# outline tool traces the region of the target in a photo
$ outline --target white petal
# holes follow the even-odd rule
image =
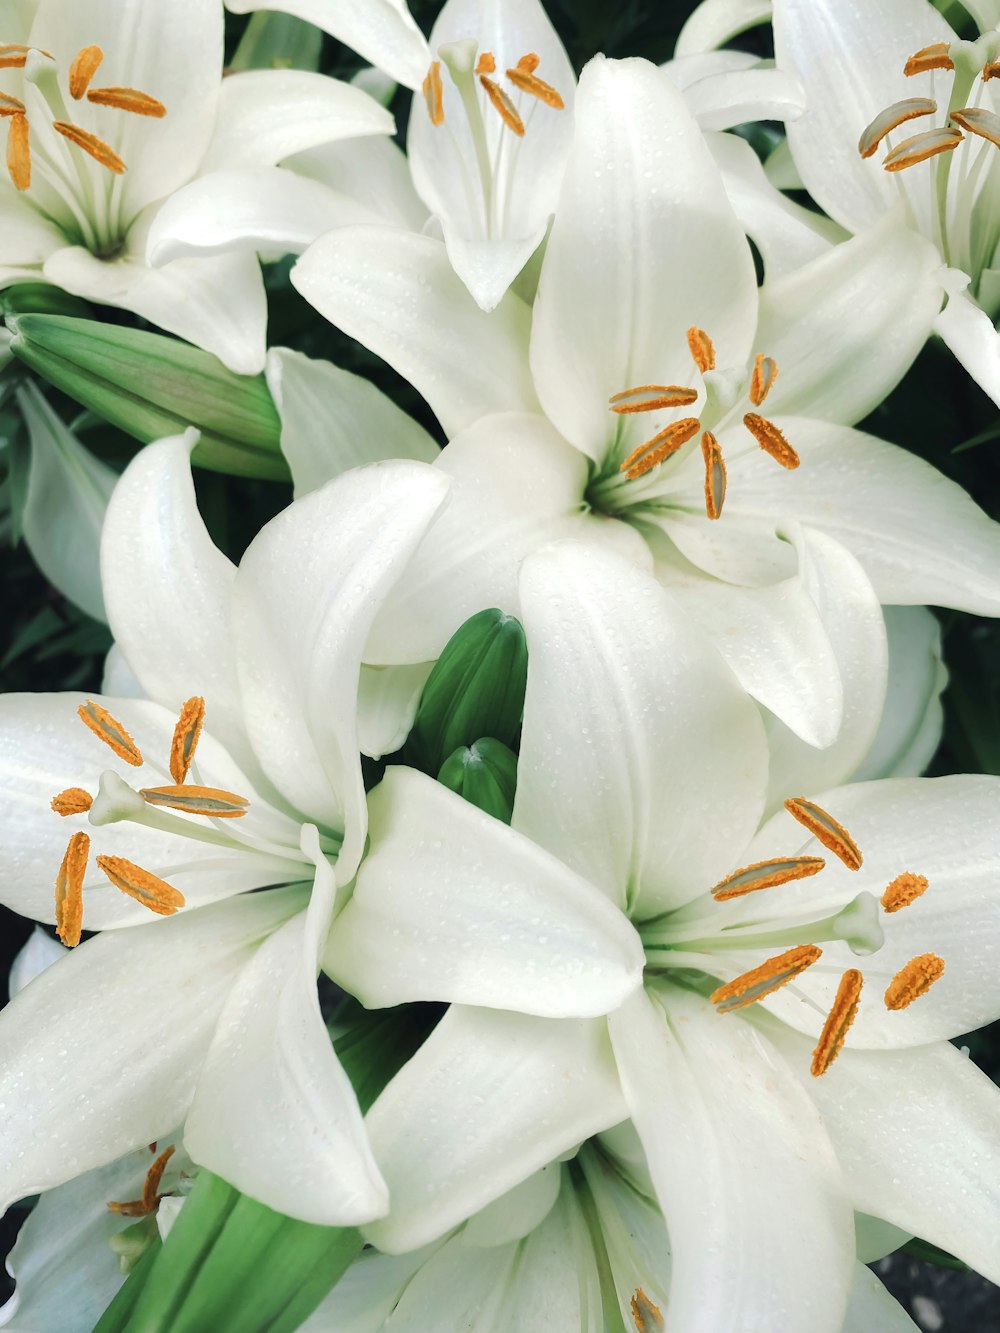
[[[492,313],[481,311],[451,267],[442,242],[390,228],[349,227],[331,233],[314,242],[292,270],[293,285],[328,320],[384,358],[426,398],[449,437],[488,413],[537,408],[526,359],[530,313],[521,299],[510,292]]]
[[[0,1076],[0,1097],[5,1103],[5,1131],[0,1157],[0,1194],[3,1204],[53,1186],[110,1161],[139,1144],[156,1140],[184,1119],[200,1064],[230,985],[260,942],[303,903],[299,889],[282,889],[266,894],[256,894],[123,932],[108,932],[88,941],[32,982],[0,1015],[0,1032],[6,1057]]]
[[[292,14],[319,27],[355,50],[368,61],[411,89],[419,87],[431,60],[427,45],[403,0],[369,0],[360,7],[355,0],[265,0],[232,0],[226,7],[234,13],[249,13],[262,8]]]
[[[362,666],[359,684],[358,707],[358,743],[362,753],[374,759],[393,753],[401,747],[412,726],[423,689],[434,663],[428,662],[411,665],[378,667]]]
[[[41,265],[52,252],[67,244],[64,235],[46,216],[35,208],[29,199],[6,181],[0,183],[0,253],[3,257],[0,273],[6,283],[6,273]]]
[[[885,1288],[871,1270],[859,1262],[855,1267],[853,1283],[844,1324],[844,1333],[920,1333],[919,1327]]]
[[[771,0],[703,0],[686,21],[677,40],[676,53],[679,57],[713,49],[726,44],[730,39],[759,24],[767,22],[771,16]]]
[[[888,691],[878,731],[868,753],[854,775],[857,782],[878,778],[919,776],[927,767],[939,744],[943,726],[941,695],[948,681],[948,673],[942,661],[941,627],[934,615],[925,607],[883,607],[889,650]]]
[[[333,869],[320,851],[315,827],[303,829],[303,850],[315,860],[316,876],[309,906],[267,939],[238,977],[229,994],[198,1079],[185,1130],[185,1145],[193,1159],[275,1210],[323,1226],[355,1226],[387,1212],[388,1194],[370,1153],[355,1093],[338,1061],[320,1011],[316,986],[318,963],[332,916],[336,888]]]
[[[301,1333],[382,1333],[386,1321],[413,1277],[433,1253],[433,1247],[426,1247],[398,1256],[385,1255],[369,1247],[355,1260],[325,1299],[300,1327]]]
[[[863,1264],[870,1264],[893,1253],[912,1238],[912,1234],[881,1219],[855,1210],[855,1232],[857,1255]]]
[[[712,646],[652,578],[613,553],[575,543],[561,543],[528,558],[521,573],[521,603],[529,650],[528,682],[514,825],[642,919],[684,902],[719,880],[762,809],[767,757],[759,714]],[[711,838],[692,839],[691,828],[713,827]]]
[[[524,1238],[544,1221],[558,1198],[563,1176],[562,1165],[556,1161],[542,1168],[506,1194],[495,1200],[470,1218],[461,1232],[463,1244],[486,1248]]]
[[[511,1010],[555,1019],[598,1016],[618,1006],[640,983],[645,959],[639,937],[627,919],[596,888],[539,847],[420,772],[392,767],[369,799],[370,849],[360,868],[353,897],[338,918],[323,960],[324,970],[368,1008],[388,1007],[411,1001],[432,1000]]]
[[[588,512],[583,499],[588,476],[586,459],[562,439],[544,417],[509,413],[485,418],[456,436],[440,455],[436,468],[451,479],[449,504],[383,608],[365,652],[369,661],[418,661],[435,659],[450,636],[471,615],[492,605],[516,615],[518,606],[517,571],[523,557],[547,542],[569,536],[614,547],[640,565],[649,565],[648,551],[638,534],[621,522]]]
[[[128,664],[121,649],[117,643],[112,644],[105,657],[101,688],[103,694],[121,698],[145,698],[145,693]]]
[[[683,89],[688,107],[704,131],[722,131],[750,121],[763,119],[782,121],[798,118],[805,106],[805,92],[794,77],[779,69],[764,67],[764,62],[752,58],[744,61],[742,52],[723,51],[707,56],[699,55],[676,59],[661,67]],[[696,64],[697,70],[678,68],[687,64]]]
[[[89,452],[63,423],[34,384],[29,383],[16,395],[31,441],[31,462],[22,522],[25,541],[47,580],[94,619],[105,620],[100,580],[99,555],[101,529],[108,501],[118,477],[116,473]]]
[[[380,1248],[397,1253],[438,1237],[580,1141],[624,1119],[626,1113],[603,1020],[554,1020],[452,1006],[422,1047],[382,1093],[365,1120],[375,1155],[389,1186],[392,1209],[388,1217],[366,1228],[366,1236]]]
[[[338,874],[346,883],[360,859],[365,837],[365,799],[360,765],[356,715],[361,655],[375,613],[445,499],[447,480],[425,464],[390,461],[354,470],[291,505],[264,528],[244,554],[234,586],[234,625],[243,700],[252,743],[267,774],[292,805],[330,831],[345,833]]]
[[[934,246],[915,232],[899,227],[893,215],[796,271],[762,287],[757,345],[781,367],[764,409],[769,414],[795,414],[853,424],[879,405],[904,375],[929,336],[942,299],[939,256]]]
[[[67,951],[64,946],[36,925],[33,929],[28,939],[18,952],[11,966],[8,983],[9,995],[11,999],[32,980],[49,966],[64,956]]]
[[[966,289],[967,279],[965,274],[956,275],[958,280],[950,285],[950,295],[945,307],[937,318],[934,328],[978,385],[995,403],[1000,404],[1000,337],[990,318],[973,300]]]
[[[297,174],[317,181],[369,210],[385,223],[418,232],[422,231],[428,219],[427,210],[414,190],[406,157],[393,139],[381,136],[347,140],[325,144],[295,155],[283,164]]]
[[[675,987],[663,987],[655,1000],[642,992],[610,1018],[609,1025],[630,1111],[641,1138],[669,1231],[673,1253],[669,1305],[671,1321],[690,1333],[717,1333],[740,1310],[740,1329],[762,1333],[781,1325],[815,1333],[841,1333],[854,1259],[853,1219],[821,1120],[772,1047],[745,1023],[719,1016],[704,999]]]
[[[282,421],[281,444],[292,471],[296,499],[314,490],[353,467],[387,458],[406,458],[432,463],[441,451],[427,432],[367,379],[343,370],[328,361],[314,360],[290,349],[276,348],[269,352],[266,377]]]
[[[720,365],[745,364],[756,319],[756,284],[750,252],[701,132],[670,79],[653,65],[637,60],[619,62],[597,57],[584,69],[577,104],[577,133],[546,252],[532,330],[531,363],[542,406],[562,435],[598,462],[617,428],[607,400],[615,393],[638,383],[689,384],[698,377],[687,346],[686,329],[695,324],[707,330],[716,344]]]
[[[273,165],[294,154],[330,140],[380,134],[392,135],[395,123],[390,113],[366,93],[349,83],[324,75],[293,69],[249,70],[230,75],[223,81],[214,133],[200,172],[254,165]]]

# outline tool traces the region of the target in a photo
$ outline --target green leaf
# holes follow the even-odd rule
[[[969,1271],[968,1266],[964,1262],[929,1242],[915,1237],[900,1248],[899,1252],[907,1255],[912,1258],[941,1267],[961,1271]]]
[[[295,69],[309,71],[318,70],[322,47],[323,33],[314,26],[289,14],[263,10],[253,14],[228,67],[235,72],[253,69]]]
[[[516,788],[517,757],[509,748],[493,738],[482,738],[469,747],[460,747],[445,761],[438,775],[438,781],[480,809],[507,824],[511,822]]]

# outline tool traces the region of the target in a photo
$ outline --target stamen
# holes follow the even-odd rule
[[[692,326],[687,332],[688,345],[692,356],[699,370],[703,374],[707,371],[715,368],[715,351],[712,341],[706,332],[696,326]]]
[[[184,896],[169,884],[125,858],[102,855],[97,857],[97,864],[114,886],[152,911],[161,915],[172,915],[185,904]]]
[[[90,839],[87,833],[80,831],[73,834],[69,840],[55,883],[55,910],[57,935],[67,947],[72,948],[79,944],[82,930],[83,906],[82,888],[89,856]]]
[[[171,775],[178,784],[185,783],[202,731],[205,715],[205,701],[203,697],[192,697],[183,704],[172,738],[169,764]]]
[[[124,161],[102,140],[95,135],[71,123],[56,121],[51,125],[54,130],[87,153],[101,165],[116,174],[122,174],[127,170]]]
[[[697,390],[685,386],[648,384],[618,392],[609,399],[611,410],[619,414],[627,414],[666,409],[690,405],[696,401],[698,394]]]
[[[434,60],[431,65],[421,87],[432,124],[437,127],[444,123],[443,88],[441,73],[441,64],[440,60]]]
[[[0,92],[0,117],[20,115],[25,115],[25,104],[17,98],[7,94]]]
[[[89,699],[86,704],[80,706],[77,711],[80,718],[89,728],[123,760],[133,766],[141,766],[143,762],[142,754],[133,739],[121,724],[106,709]]]
[[[800,459],[781,431],[773,422],[754,413],[747,413],[743,419],[743,423],[758,442],[759,446],[777,462],[786,469],[793,470],[799,466]]]
[[[5,43],[0,45],[0,69],[7,68],[21,68],[25,66],[28,53],[33,49],[29,46],[17,43]]]
[[[143,1217],[155,1212],[161,1197],[158,1191],[167,1163],[176,1150],[172,1144],[155,1160],[147,1171],[141,1199],[124,1202],[109,1202],[106,1208],[117,1214],[130,1217]]]
[[[710,997],[712,1003],[716,1004],[719,1013],[725,1014],[757,1002],[794,979],[822,956],[822,950],[814,945],[800,945],[768,960],[715,990]]]
[[[517,66],[506,70],[507,77],[521,91],[536,98],[553,109],[562,110],[565,105],[563,98],[555,88],[534,74],[533,69],[529,70],[519,61]],[[533,57],[537,66],[538,56]]]
[[[637,479],[672,455],[696,434],[700,428],[700,421],[696,418],[685,418],[672,424],[633,451],[620,466],[620,471],[624,472],[629,480]]]
[[[861,852],[845,828],[821,807],[803,797],[787,799],[784,804],[786,810],[815,837],[839,858],[848,869],[855,871],[859,869],[863,860]]]
[[[778,369],[776,362],[770,357],[757,353],[749,393],[751,400],[755,406],[761,405],[767,396],[777,377]]]
[[[863,982],[862,974],[857,969],[849,969],[842,976],[835,999],[812,1056],[811,1072],[814,1077],[819,1077],[826,1073],[842,1049],[848,1032],[857,1014]]]
[[[103,87],[87,91],[87,100],[93,104],[112,107],[134,114],[157,118],[166,116],[166,107],[157,99],[141,91],[125,87]]]
[[[981,77],[984,82],[996,77],[1000,77],[1000,60],[987,61],[983,68]]]
[[[665,1326],[663,1317],[660,1310],[646,1295],[642,1288],[637,1288],[631,1299],[630,1308],[638,1333],[663,1333]]]
[[[968,132],[984,138],[1000,148],[1000,116],[984,108],[968,107],[951,112],[950,118],[952,122]]]
[[[220,789],[182,784],[174,786],[140,789],[139,794],[149,804],[156,807],[166,807],[188,813],[203,815],[214,818],[240,817],[246,814],[250,801],[237,794]]]
[[[12,182],[17,189],[23,191],[30,187],[31,179],[31,160],[29,136],[29,124],[26,115],[14,114],[10,119],[8,134],[6,165]]]
[[[93,77],[103,60],[103,51],[98,45],[90,45],[80,50],[74,58],[69,71],[69,90],[73,100],[80,100],[87,91]]]
[[[796,857],[792,858],[777,858],[756,863],[738,870],[710,890],[716,901],[725,901],[757,891],[815,875],[825,867],[825,859],[818,857]]]
[[[710,432],[705,431],[702,436],[701,445],[705,467],[705,493],[706,511],[708,518],[713,520],[720,518],[725,498],[727,478],[725,464],[721,449],[715,436]]]
[[[901,99],[880,112],[863,131],[858,144],[858,150],[862,158],[867,158],[873,155],[886,135],[907,121],[927,115],[936,113],[937,102],[928,98]]]
[[[923,894],[928,887],[928,879],[924,876],[905,871],[895,878],[884,891],[880,901],[885,912],[894,913],[908,906]]]
[[[517,63],[517,68],[521,71],[528,74],[533,74],[537,69],[540,63],[540,56],[536,53],[527,53],[520,57]]]
[[[887,1008],[896,1011],[906,1008],[915,1000],[927,992],[930,988],[941,976],[945,969],[945,962],[935,953],[927,953],[913,958],[896,974],[885,991],[884,1001]]]
[[[883,169],[889,172],[899,171],[920,163],[938,154],[954,150],[964,138],[960,130],[948,127],[942,127],[915,135],[904,140],[884,158],[882,163]]]
[[[92,806],[92,798],[86,790],[78,787],[63,790],[51,800],[51,807],[54,812],[64,817],[84,813]]]
[[[508,95],[498,84],[482,73],[479,77],[480,83],[495,108],[505,123],[519,138],[525,134],[525,127],[521,118]]]
[[[491,52],[485,51],[480,54],[474,71],[476,75],[487,75],[495,73],[496,69],[496,58]]]
[[[929,45],[919,50],[907,59],[903,72],[907,77],[937,69],[953,70],[955,67],[949,53],[950,47],[948,41],[940,41]]]

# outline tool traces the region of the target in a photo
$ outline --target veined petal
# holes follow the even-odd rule
[[[156,1140],[184,1119],[200,1065],[230,986],[259,943],[302,905],[302,891],[292,888],[252,895],[122,932],[107,932],[89,940],[36,979],[0,1015],[0,1035],[5,1053],[0,1091],[7,1108],[0,1162],[0,1194],[4,1207],[19,1198],[54,1186],[112,1160],[139,1144]]]
[[[583,72],[577,104],[577,132],[546,251],[532,331],[531,362],[539,397],[548,416],[567,439],[594,460],[600,461],[617,427],[607,400],[626,386],[649,383],[689,384],[694,373],[685,331],[694,324],[710,332],[722,364],[745,363],[756,320],[756,284],[750,252],[705,142],[679,91],[658,68],[641,60],[609,61],[597,56]]]
[[[554,1018],[596,1017],[618,1006],[641,982],[645,956],[636,930],[599,890],[539,847],[426,776],[407,768],[391,768],[369,799],[370,850],[360,868],[354,895],[337,920],[322,962],[325,970],[369,1009],[422,1000],[469,1004]]]
[[[996,404],[1000,405],[1000,338],[990,318],[975,302],[966,289],[968,281],[966,275],[949,270],[949,297],[946,305],[935,321],[934,330],[944,341],[979,386]]]
[[[521,604],[529,651],[528,681],[514,825],[641,919],[687,901],[722,877],[740,841],[759,819],[766,780],[766,749],[759,714],[715,650],[651,577],[616,554],[574,542],[550,546],[526,560],[521,573]],[[690,829],[710,825],[715,829],[711,838],[692,839]],[[712,811],[726,811],[725,821],[715,824]]]
[[[302,849],[315,862],[315,880],[308,909],[288,921],[263,944],[237,978],[226,1001],[198,1079],[185,1130],[185,1145],[194,1160],[222,1176],[241,1190],[278,1211],[323,1226],[355,1226],[387,1212],[388,1194],[371,1155],[355,1093],[335,1054],[319,1008],[315,979],[333,912],[336,886],[333,869],[321,852],[315,827],[303,828]]]
[[[676,55],[680,57],[707,51],[720,47],[750,28],[770,20],[772,9],[771,0],[703,0],[686,21],[677,40]]]
[[[252,542],[241,563],[234,586],[234,624],[242,697],[251,741],[267,774],[292,805],[327,829],[345,833],[338,873],[345,883],[355,871],[364,846],[366,813],[357,734],[357,697],[362,653],[374,615],[446,498],[447,480],[427,465],[392,460],[353,471],[300,500],[273,519]]]
[[[864,1263],[856,1263],[854,1273],[854,1279],[844,1323],[844,1333],[920,1333],[919,1328],[902,1307],[889,1293],[872,1271]]]
[[[395,1254],[438,1237],[585,1138],[622,1121],[626,1113],[604,1020],[546,1019],[453,1005],[418,1052],[389,1084],[365,1118],[370,1140],[390,1190],[390,1216],[366,1228],[366,1236],[380,1248]]]
[[[7,281],[7,274],[40,266],[53,252],[67,244],[64,235],[49,219],[39,212],[28,198],[5,180],[0,183],[0,253],[3,257],[0,267],[0,280]]]
[[[894,777],[915,777],[923,773],[937,749],[943,726],[941,695],[948,681],[948,672],[942,661],[941,627],[935,616],[924,607],[888,607],[883,608],[889,651],[888,690],[879,729],[865,758],[853,775],[856,781]]]
[[[510,292],[491,314],[481,311],[451,267],[442,242],[390,228],[347,227],[322,237],[309,248],[292,271],[292,283],[323,316],[389,362],[424,395],[449,437],[488,413],[538,408],[526,360],[530,314],[522,299]]]
[[[434,663],[427,662],[400,666],[372,666],[362,665],[359,684],[358,707],[358,741],[361,753],[375,759],[394,753],[401,748],[412,727],[423,689]]]
[[[267,381],[282,420],[281,445],[292,471],[297,499],[356,466],[386,458],[409,459],[432,464],[441,453],[431,435],[368,380],[325,361],[315,360],[289,349],[276,348],[268,352]]]
[[[300,1333],[330,1333],[333,1328],[339,1333],[381,1333],[386,1321],[413,1277],[434,1253],[435,1245],[398,1255],[386,1255],[368,1246],[350,1266],[329,1294],[300,1328]]]
[[[654,996],[640,992],[608,1020],[630,1113],[641,1138],[671,1239],[670,1319],[689,1333],[716,1333],[740,1310],[741,1327],[761,1333],[774,1328],[776,1319],[813,1333],[841,1333],[854,1262],[853,1218],[820,1117],[770,1045],[741,1021],[720,1019],[706,1000],[678,988],[662,986]]]

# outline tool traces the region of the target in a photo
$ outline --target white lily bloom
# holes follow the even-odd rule
[[[223,12],[219,0],[90,0],[84,5],[58,0],[39,0],[24,40],[0,46],[0,110],[6,127],[8,179],[0,183],[0,285],[41,277],[78,296],[126,309],[217,354],[235,372],[254,373],[263,367],[266,305],[258,264],[252,254],[179,261],[154,271],[145,261],[146,239],[162,202],[181,186],[221,165],[270,165],[295,152],[342,137],[392,134],[394,120],[376,101],[347,83],[300,71],[250,71],[222,80]]]
[[[1000,987],[993,962],[1000,844],[994,820],[1000,782],[984,777],[879,782],[843,788],[784,809],[755,832],[767,794],[767,746],[757,713],[708,642],[654,581],[613,553],[565,542],[527,558],[520,598],[531,655],[514,824],[508,829],[410,769],[391,769],[371,799],[372,846],[325,962],[369,1006],[394,1005],[409,987],[414,963],[403,941],[409,924],[391,887],[404,875],[412,903],[476,900],[483,925],[455,940],[451,1010],[366,1116],[370,1139],[391,1191],[392,1211],[366,1232],[379,1248],[395,1253],[427,1244],[584,1140],[632,1117],[671,1237],[670,1311],[680,1330],[716,1330],[734,1308],[819,1333],[842,1327],[854,1261],[853,1208],[939,1243],[991,1277],[996,1274],[994,1163],[1000,1166],[997,1089],[944,1041],[1000,1013]],[[541,849],[602,893],[638,933],[646,955],[645,984],[605,1019],[551,1021],[523,1003],[511,960],[546,943],[553,897],[542,878]],[[389,966],[376,967],[364,944],[378,922],[392,950]],[[500,950],[510,974],[498,993],[492,954]],[[520,898],[530,885],[533,913],[525,920]],[[921,1133],[908,1128],[918,1100]]]

